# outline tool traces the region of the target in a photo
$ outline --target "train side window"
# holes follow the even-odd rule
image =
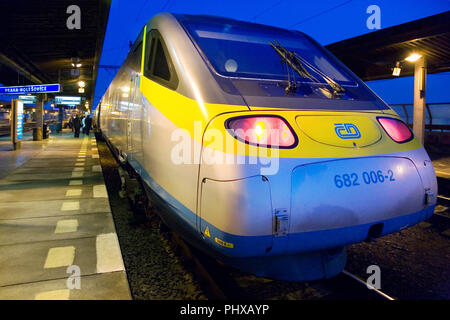
[[[160,39],[158,39],[157,42],[156,50],[155,55],[155,60],[154,64],[153,75],[161,78],[167,81],[170,81],[170,73],[168,63]]]
[[[141,40],[135,47],[131,56],[129,64],[132,69],[140,71],[141,62],[142,50],[143,44]]]
[[[178,85],[178,78],[175,69],[164,41],[159,32],[155,28],[147,34],[145,57],[146,56],[145,62],[144,75],[145,76],[162,85],[172,89],[176,89]]]
[[[145,50],[145,54],[144,71],[144,75],[148,77],[150,76],[152,72],[153,59],[154,53],[153,55],[154,50],[155,42],[156,39],[152,37],[152,35],[150,31],[147,35],[147,42]]]

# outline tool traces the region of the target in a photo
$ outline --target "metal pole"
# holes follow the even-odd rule
[[[422,57],[415,62],[414,81],[414,100],[413,123],[413,130],[415,135],[419,140],[424,145],[425,112],[426,106],[425,100],[426,86],[426,77],[427,73],[425,57]]]
[[[61,132],[63,127],[62,127],[65,116],[65,110],[64,106],[60,105],[62,106],[58,106],[59,111],[58,112],[58,120],[57,131],[60,132]]]
[[[33,133],[33,140],[35,141],[39,141],[43,140],[43,112],[44,98],[42,94],[37,94],[36,97],[36,107],[35,116],[36,120],[35,127]]]

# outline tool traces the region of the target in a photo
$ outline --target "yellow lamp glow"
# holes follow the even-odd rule
[[[410,62],[414,62],[421,58],[423,56],[417,53],[412,53],[411,55],[406,58],[405,59],[405,60]]]
[[[262,137],[264,133],[265,125],[263,121],[260,121],[256,123],[255,128],[255,133],[258,140]]]

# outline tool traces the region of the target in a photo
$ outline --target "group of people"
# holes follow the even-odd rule
[[[74,137],[78,138],[80,134],[80,129],[83,134],[89,135],[91,129],[92,123],[92,119],[89,114],[90,113],[86,112],[86,115],[81,115],[81,117],[77,114],[73,114],[70,119],[69,122],[69,126],[72,130],[74,133]]]

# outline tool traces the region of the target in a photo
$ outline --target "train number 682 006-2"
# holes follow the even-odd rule
[[[356,173],[347,173],[339,175],[334,175],[334,182],[337,188],[349,187],[358,186],[361,184],[360,181],[365,184],[373,184],[396,181],[394,177],[394,172],[390,169],[385,172],[385,173],[381,170],[363,171],[360,176]],[[362,179],[359,179],[361,175]]]

